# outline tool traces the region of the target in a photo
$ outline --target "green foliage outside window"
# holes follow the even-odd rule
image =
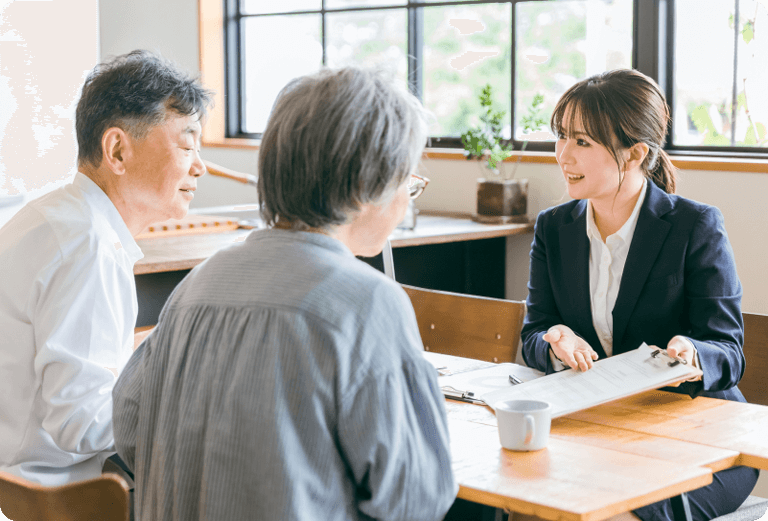
[[[701,145],[708,146],[732,146],[763,147],[768,145],[768,130],[765,124],[754,120],[749,109],[747,90],[747,82],[748,78],[744,76],[741,83],[741,89],[736,98],[736,107],[733,111],[733,101],[729,103],[724,102],[717,104],[710,102],[689,102],[686,108],[688,116],[698,132],[702,136]],[[745,45],[755,45],[755,27],[757,15],[757,10],[754,17],[741,23],[738,31]],[[742,140],[737,140],[734,135],[736,130],[735,119],[741,113],[746,115],[748,123],[747,130]],[[723,125],[719,129],[712,118],[712,110],[719,115]],[[728,21],[729,27],[735,29],[735,16],[731,14]],[[734,77],[738,73],[734,70]]]

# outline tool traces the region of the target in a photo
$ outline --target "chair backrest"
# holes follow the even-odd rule
[[[745,372],[738,386],[749,403],[768,405],[768,315],[743,313],[745,336],[743,348],[746,360],[746,367]]]
[[[424,289],[403,285],[413,304],[422,339],[426,350],[450,355],[496,362],[514,362],[520,340],[520,333],[525,312],[525,302],[465,295],[454,293]]]
[[[30,520],[39,521],[129,521],[129,497],[128,486],[123,478],[114,474],[106,474],[94,479],[58,487],[45,487],[22,479],[7,473],[0,472],[0,509],[4,516],[14,521]]]

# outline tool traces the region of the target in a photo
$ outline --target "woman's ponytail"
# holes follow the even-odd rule
[[[648,171],[648,177],[660,188],[669,194],[674,194],[676,190],[677,175],[676,174],[677,168],[673,165],[669,156],[662,148],[657,148],[658,156],[652,169]]]

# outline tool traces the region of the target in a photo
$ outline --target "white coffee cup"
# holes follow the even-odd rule
[[[500,443],[505,448],[517,451],[530,451],[539,450],[547,446],[550,431],[552,407],[549,402],[533,400],[510,400],[498,402],[494,406],[497,419]]]

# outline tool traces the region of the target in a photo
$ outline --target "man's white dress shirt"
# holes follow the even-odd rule
[[[27,204],[0,231],[0,405],[0,469],[49,487],[97,477],[106,458],[114,452],[111,392],[117,377],[110,369],[119,371],[131,356],[134,328],[138,309],[133,272],[134,263],[143,256],[121,216],[106,194],[87,176],[79,172],[72,183]]]

